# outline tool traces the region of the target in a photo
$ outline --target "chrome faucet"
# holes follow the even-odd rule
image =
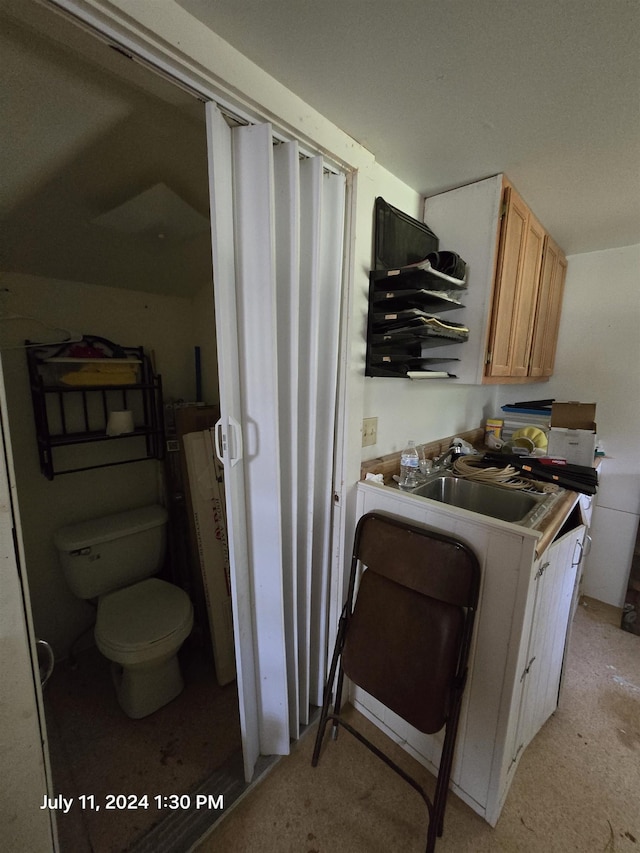
[[[431,470],[432,472],[450,467],[453,461],[463,454],[459,446],[453,446],[448,449],[440,456],[432,461],[432,465]]]

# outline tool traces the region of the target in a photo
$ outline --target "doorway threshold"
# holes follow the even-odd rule
[[[194,853],[206,837],[215,827],[275,766],[284,757],[279,755],[259,756],[252,780],[247,783],[244,778],[243,754],[240,748],[225,763],[188,795],[190,800],[189,808],[173,811],[136,842],[126,849],[125,853]],[[309,723],[300,728],[299,739],[313,729],[319,718],[320,708],[316,706],[309,706]],[[214,803],[220,796],[225,806],[221,809],[197,806],[198,803]]]
[[[189,804],[187,808],[182,808],[172,811],[140,839],[127,848],[126,853],[187,853],[195,848],[203,838],[225,815],[261,778],[277,761],[280,756],[260,756],[252,781],[248,783],[244,780],[244,771],[242,750],[238,750],[234,755],[190,793],[183,795],[183,800],[188,797]]]

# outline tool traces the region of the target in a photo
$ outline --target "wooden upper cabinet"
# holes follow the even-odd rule
[[[563,254],[505,175],[499,174],[425,199],[424,220],[439,237],[442,248],[458,252],[468,264],[467,291],[462,298],[464,306],[464,322],[469,328],[469,341],[449,354],[459,360],[455,372],[460,382],[466,384],[523,384],[535,381],[547,381],[553,370],[566,264]],[[448,355],[445,347],[438,354]]]
[[[529,373],[529,362],[534,334],[535,317],[545,236],[544,229],[512,186],[505,183],[500,235],[486,373],[490,377],[526,377]]]
[[[534,333],[529,372],[532,377],[550,377],[553,372],[567,265],[566,258],[557,244],[547,235],[545,242]]]

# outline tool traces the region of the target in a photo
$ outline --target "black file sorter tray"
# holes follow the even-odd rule
[[[417,356],[408,355],[404,356],[400,353],[388,352],[390,353],[380,352],[374,352],[371,356],[371,361],[372,365],[377,365],[387,363],[401,363],[411,361],[420,361],[423,369],[428,369],[436,366],[460,361],[460,359],[454,357],[444,358],[435,358],[430,355],[428,356],[423,353]]]
[[[379,315],[374,312],[372,324],[372,334],[387,334],[393,339],[394,332],[399,335],[412,334],[416,340],[424,341],[431,338],[444,338],[458,342],[463,342],[467,340],[469,331],[467,327],[462,324],[444,321],[437,317],[425,314],[417,309],[410,309],[407,311],[395,312]]]
[[[441,378],[457,378],[456,375],[447,371],[434,371],[429,368],[425,368],[423,365],[410,363],[402,364],[381,363],[371,365],[369,375],[380,377],[398,377],[407,378],[410,372],[420,372],[428,374],[432,373],[434,377]]]
[[[378,270],[370,272],[370,280],[373,284],[375,290],[417,290],[421,289],[456,293],[467,289],[466,279],[458,279],[448,275],[432,267],[427,258],[417,263],[396,269]]]
[[[389,277],[381,278],[381,271],[372,271],[370,275],[369,304],[367,337],[366,376],[407,377],[408,372],[429,372],[436,359],[427,358],[425,353],[439,347],[464,343],[468,338],[468,329],[463,323],[438,317],[443,312],[463,308],[459,298],[463,288],[458,291],[433,291],[420,288],[389,288]],[[434,375],[446,378],[455,376],[441,369],[433,371]],[[442,358],[441,363],[450,359]]]
[[[463,304],[458,297],[443,291],[427,290],[422,288],[413,290],[374,289],[372,297],[375,311],[399,310],[410,307],[417,307],[428,312],[439,313],[464,308]]]

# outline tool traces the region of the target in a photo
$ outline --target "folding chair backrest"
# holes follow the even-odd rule
[[[479,569],[476,557],[464,544],[441,534],[372,512],[363,517],[358,526],[354,547],[350,596],[354,595],[354,576],[357,563],[367,566],[361,578],[353,611],[348,619],[342,658],[343,670],[352,681],[422,732],[433,733],[441,730],[449,717],[452,692],[466,665],[474,610],[478,602]]]
[[[413,590],[443,601],[462,606],[475,606],[478,594],[479,574],[476,557],[470,549],[462,543],[444,534],[413,525],[400,519],[375,513],[369,513],[361,518],[356,533],[354,544],[354,558],[370,569]]]

